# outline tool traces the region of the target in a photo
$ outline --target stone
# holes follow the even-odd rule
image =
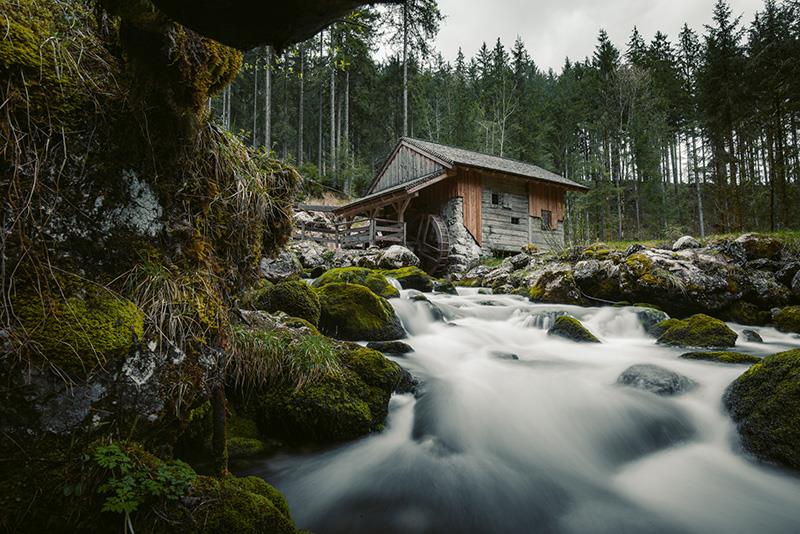
[[[694,249],[701,248],[702,244],[692,236],[687,235],[680,238],[673,243],[671,249],[674,251],[689,249]]]
[[[733,242],[742,247],[747,260],[754,260],[763,258],[768,259],[777,259],[783,248],[783,243],[778,239],[768,236],[751,233],[742,235]]]
[[[747,329],[742,331],[741,336],[748,342],[759,343],[763,343],[763,339],[759,333],[751,329]]]
[[[656,325],[657,331],[661,331],[657,342],[662,345],[696,347],[734,347],[738,335],[723,322],[707,315],[697,314],[685,320],[670,319]]]
[[[297,275],[302,272],[302,265],[296,255],[288,251],[283,251],[275,258],[262,258],[260,267],[262,276],[273,283],[282,281],[294,275]]]
[[[652,308],[643,308],[637,310],[635,313],[646,333],[654,336],[656,331],[655,326],[669,319],[670,319],[669,315],[660,310]]]
[[[449,234],[450,248],[448,271],[452,273],[465,273],[479,263],[481,255],[481,248],[464,225],[464,200],[460,196],[448,201],[444,206],[441,213]]]
[[[398,245],[392,245],[381,254],[378,260],[378,267],[382,269],[397,269],[405,267],[418,267],[420,264],[420,260],[412,251],[405,247]]]
[[[389,281],[383,273],[365,268],[359,267],[342,267],[329,270],[314,281],[313,286],[316,288],[321,288],[328,284],[337,283],[343,283],[360,285],[368,288],[376,294],[384,298],[392,298],[399,297],[400,293]]]
[[[778,330],[785,333],[800,333],[800,306],[790,306],[778,310],[773,314],[772,321]]]
[[[800,471],[800,350],[793,350],[766,357],[751,367],[730,385],[724,396],[724,403],[737,427],[743,448],[762,460]]]
[[[600,343],[600,340],[595,337],[578,319],[570,316],[561,316],[556,318],[553,325],[548,331],[548,335],[560,337],[581,343]]]
[[[393,278],[399,282],[403,289],[414,289],[423,292],[429,292],[433,291],[434,282],[433,278],[424,271],[418,267],[404,267],[404,268],[382,271],[385,276]]]
[[[491,357],[498,360],[515,361],[520,360],[519,356],[513,353],[501,351],[491,351],[490,354]]]
[[[404,338],[405,332],[400,321],[390,303],[364,286],[344,283],[330,283],[317,290],[320,302],[321,310],[319,325],[321,332],[337,339],[353,341],[389,341]]]
[[[791,288],[793,295],[796,299],[800,299],[800,269],[792,279]]]
[[[452,282],[445,280],[434,280],[433,285],[433,290],[435,293],[439,293],[451,295],[458,295],[457,290],[455,286]]]
[[[677,373],[656,365],[648,364],[641,364],[632,366],[627,369],[618,377],[617,382],[619,384],[650,392],[659,395],[668,396],[680,394],[688,391],[696,387],[696,383],[690,379]]]
[[[415,351],[413,347],[401,341],[374,341],[368,343],[367,347],[385,354],[407,354]]]

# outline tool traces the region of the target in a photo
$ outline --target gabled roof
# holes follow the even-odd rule
[[[587,187],[537,166],[532,164],[508,158],[486,154],[408,137],[402,137],[401,142],[444,162],[448,163],[450,167],[458,165],[483,169],[559,184],[572,189],[588,189]]]

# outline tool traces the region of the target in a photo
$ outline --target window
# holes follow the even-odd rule
[[[519,225],[520,223],[520,218],[514,217],[512,217],[511,220],[511,224],[514,225]]]
[[[541,213],[542,230],[553,230],[552,221],[552,212],[548,210],[542,210]]]
[[[492,205],[500,205],[502,200],[501,195],[500,193],[492,193],[491,196],[491,201]]]

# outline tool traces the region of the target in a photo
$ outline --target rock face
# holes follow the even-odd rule
[[[684,376],[659,366],[648,364],[641,364],[632,366],[625,370],[618,379],[616,383],[664,396],[675,395],[686,392],[696,386],[695,382]]]
[[[730,385],[724,397],[725,404],[737,426],[743,447],[759,458],[800,471],[800,350],[794,350],[769,356],[753,366]]]
[[[707,361],[730,364],[750,364],[760,362],[761,358],[752,355],[734,352],[720,351],[713,351],[711,352],[694,352],[686,353],[680,356],[681,359]]]
[[[723,322],[703,314],[697,314],[685,320],[671,319],[658,324],[655,328],[661,332],[658,338],[658,344],[674,346],[699,347],[734,347],[738,335]]]
[[[600,341],[578,320],[573,317],[567,316],[560,316],[555,319],[553,326],[548,331],[548,335],[560,337],[581,343],[600,343]]]
[[[318,291],[321,307],[320,330],[327,335],[341,340],[390,341],[405,337],[405,332],[390,303],[363,286],[343,283],[324,284]]]

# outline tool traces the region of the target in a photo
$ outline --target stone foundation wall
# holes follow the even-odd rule
[[[450,241],[450,255],[448,271],[452,273],[463,273],[476,265],[481,257],[481,249],[464,225],[464,199],[459,196],[448,201],[442,208],[441,213],[448,230]]]

